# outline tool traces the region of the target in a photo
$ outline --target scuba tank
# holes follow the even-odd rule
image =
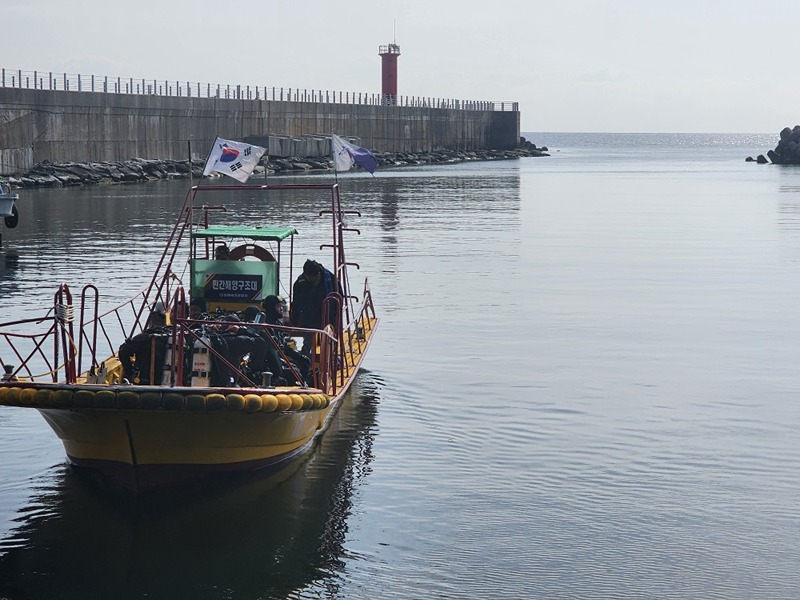
[[[174,341],[171,331],[166,340],[165,353],[162,368],[162,374],[161,385],[173,385],[172,376],[172,367],[174,347]]]
[[[192,355],[192,366],[191,387],[210,387],[211,356],[207,344],[210,345],[210,341],[203,331],[200,338],[194,341]]]

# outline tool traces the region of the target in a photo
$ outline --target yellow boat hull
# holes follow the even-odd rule
[[[302,453],[325,427],[329,416],[336,408],[352,381],[350,376],[334,398],[311,388],[276,388],[259,390],[98,385],[20,382],[0,387],[0,405],[25,407],[37,409],[62,442],[70,463],[101,471],[125,487],[136,489],[181,483],[214,472],[252,471],[276,466]]]
[[[208,412],[204,413],[90,409],[38,409],[62,442],[71,463],[102,470],[127,487],[137,488],[177,483],[216,471],[240,471],[261,469],[276,465],[297,455],[307,448],[317,432],[322,429],[334,404],[322,409],[300,412]]]

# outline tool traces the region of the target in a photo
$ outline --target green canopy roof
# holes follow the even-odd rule
[[[236,226],[217,225],[206,228],[202,228],[192,232],[192,237],[197,238],[222,237],[240,237],[258,240],[281,241],[299,232],[295,228],[286,226],[282,227],[258,227]]]

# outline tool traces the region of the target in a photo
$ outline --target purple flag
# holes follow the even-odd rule
[[[358,165],[370,173],[374,173],[377,167],[377,161],[372,153],[364,148],[352,144],[332,133],[332,150],[334,166],[334,171],[338,172],[350,170],[354,165]]]

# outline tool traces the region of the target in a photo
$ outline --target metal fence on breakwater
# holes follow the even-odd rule
[[[60,73],[0,68],[0,87],[41,90],[88,92],[115,94],[194,98],[215,98],[245,100],[260,100],[361,105],[392,105],[404,107],[438,108],[454,110],[508,111],[518,112],[518,102],[469,100],[408,96],[387,99],[380,94],[361,92],[348,92],[286,87],[202,83],[185,81],[103,76]]]

